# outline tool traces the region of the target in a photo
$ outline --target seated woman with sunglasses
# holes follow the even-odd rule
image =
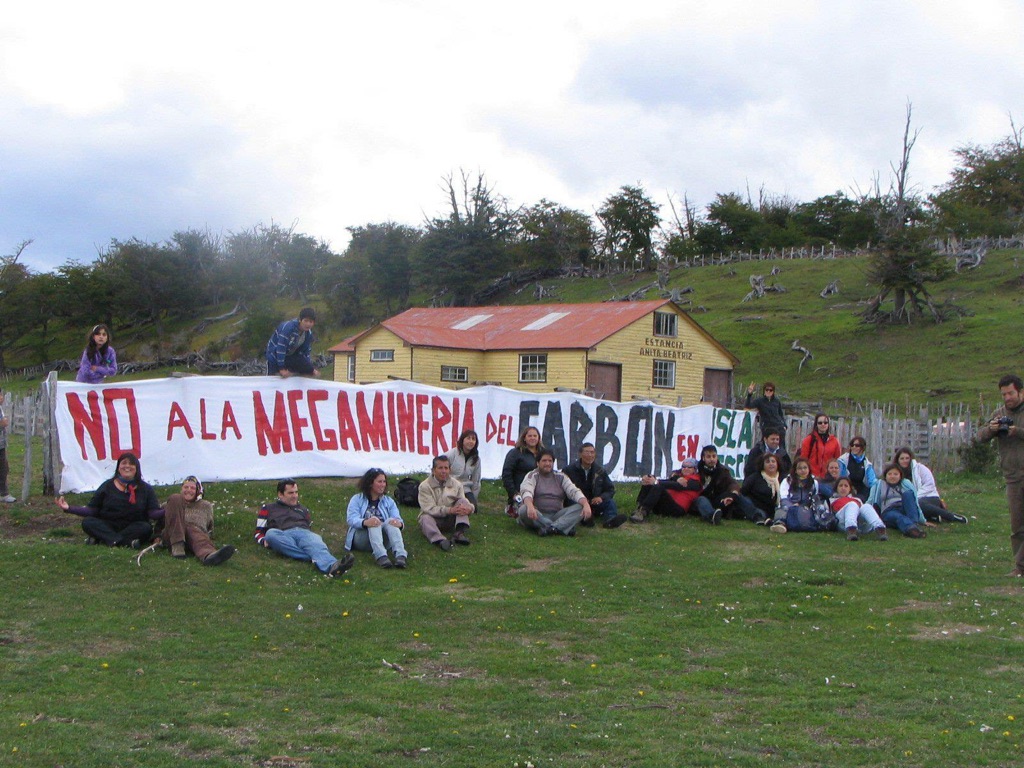
[[[850,478],[855,496],[863,502],[867,499],[871,489],[877,481],[877,477],[871,461],[866,457],[866,440],[861,436],[856,436],[851,439],[848,452],[841,455],[838,460],[840,464],[841,476]]]

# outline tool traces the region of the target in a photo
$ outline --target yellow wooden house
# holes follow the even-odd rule
[[[403,379],[448,388],[492,384],[530,392],[574,390],[607,400],[643,399],[669,405],[691,405],[704,402],[731,406],[732,372],[739,361],[684,311],[668,299],[655,301],[448,308],[412,308],[330,348],[335,360],[334,377],[337,381],[369,383]]]

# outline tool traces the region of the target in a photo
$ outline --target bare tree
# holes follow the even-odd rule
[[[944,259],[926,243],[927,230],[921,225],[923,214],[920,200],[912,194],[908,185],[910,156],[921,130],[912,130],[912,104],[907,104],[900,163],[891,165],[893,176],[888,193],[875,198],[877,227],[880,233],[880,240],[871,262],[869,277],[880,288],[864,313],[865,319],[875,322],[910,322],[927,309],[937,323],[943,316],[934,305],[927,288],[928,283],[940,281],[948,275],[949,269]],[[889,311],[883,311],[883,305],[891,296],[894,307]]]

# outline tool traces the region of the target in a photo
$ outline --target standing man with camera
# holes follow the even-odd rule
[[[1005,480],[1010,517],[1011,533],[1010,538],[1015,560],[1014,569],[1007,575],[1013,577],[1024,577],[1024,392],[1024,382],[1018,375],[1005,375],[998,382],[1003,405],[993,413],[987,424],[977,432],[978,441],[987,441],[996,437],[999,449],[1001,469]]]

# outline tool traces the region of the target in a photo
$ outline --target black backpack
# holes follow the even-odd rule
[[[412,477],[405,477],[397,482],[393,492],[394,497],[398,504],[408,506],[419,508],[418,492],[420,481]]]

